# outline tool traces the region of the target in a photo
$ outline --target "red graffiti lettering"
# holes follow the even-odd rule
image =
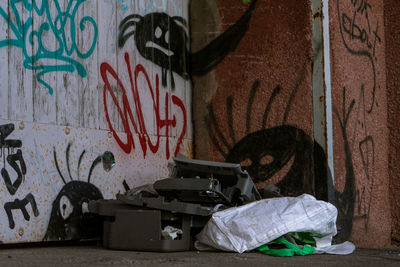
[[[159,76],[156,74],[155,85],[154,89],[148,74],[144,67],[140,64],[136,65],[133,75],[128,53],[125,53],[125,60],[128,72],[133,97],[134,111],[137,117],[137,121],[135,121],[134,115],[128,98],[126,89],[115,70],[107,63],[102,63],[100,67],[101,75],[104,82],[103,98],[105,110],[105,115],[110,129],[116,141],[123,151],[128,154],[135,148],[135,144],[133,134],[137,134],[144,157],[146,157],[148,147],[153,154],[158,152],[160,145],[161,130],[165,128],[166,146],[166,157],[168,160],[170,156],[169,141],[170,127],[177,127],[177,120],[175,114],[169,119],[169,102],[170,96],[167,91],[165,95],[165,118],[161,119],[159,99],[160,98],[159,85]],[[156,126],[156,140],[152,142],[149,137],[142,109],[140,92],[138,84],[138,77],[141,73],[146,81],[145,83],[152,99],[152,105],[154,113]],[[126,141],[121,140],[113,126],[109,114],[109,109],[107,105],[107,97],[111,95],[112,102],[116,107],[126,135]],[[179,151],[186,133],[187,121],[186,109],[182,100],[176,96],[171,95],[172,102],[183,115],[182,128],[175,148],[174,155],[176,156]],[[122,92],[122,109],[111,86],[109,78],[114,79]],[[132,130],[130,124],[132,125]]]

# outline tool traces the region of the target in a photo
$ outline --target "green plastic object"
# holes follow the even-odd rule
[[[278,238],[270,243],[269,243],[259,247],[256,250],[268,255],[273,256],[283,257],[296,256],[294,255],[303,256],[313,254],[315,250],[315,241],[313,237],[316,234],[310,233],[291,233]],[[284,246],[286,248],[270,248],[272,244],[279,244]],[[287,239],[291,240],[292,242],[288,241]]]

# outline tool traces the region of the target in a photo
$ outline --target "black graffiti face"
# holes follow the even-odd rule
[[[94,168],[103,162],[103,166],[106,171],[110,171],[115,164],[115,159],[113,154],[108,151],[97,157],[91,164],[87,178],[87,182],[80,180],[80,166],[86,151],[82,151],[79,157],[77,169],[77,180],[73,179],[70,169],[70,152],[72,144],[71,142],[67,144],[66,153],[66,162],[68,174],[70,182],[67,182],[60,169],[55,148],[53,147],[54,162],[58,173],[64,184],[64,186],[54,201],[47,231],[43,240],[73,240],[93,238],[98,237],[101,233],[101,220],[97,215],[89,213],[88,204],[90,200],[94,200],[103,199],[102,193],[97,187],[90,183],[91,176]]]
[[[205,122],[208,127],[210,139],[219,153],[225,158],[226,162],[238,163],[248,171],[254,182],[265,182],[276,184],[281,190],[282,195],[289,196],[297,196],[304,193],[313,194],[316,198],[327,201],[329,196],[332,200],[334,192],[328,190],[328,182],[332,180],[324,149],[301,129],[286,124],[292,101],[299,87],[294,87],[284,113],[282,125],[265,129],[273,103],[281,90],[280,86],[275,87],[267,103],[262,119],[262,128],[256,132],[250,133],[254,99],[261,82],[257,79],[253,84],[249,94],[249,101],[247,105],[245,127],[247,135],[237,142],[233,122],[233,99],[230,95],[226,100],[226,120],[229,137],[224,134],[218,122],[212,105],[208,106],[208,114],[205,118]],[[305,76],[303,71],[299,79]],[[261,187],[266,183],[259,183]]]
[[[181,17],[171,17],[165,13],[149,13],[143,17],[133,13],[122,20],[119,26],[119,32],[118,43],[120,48],[124,46],[127,40],[134,34],[136,48],[142,56],[156,64],[162,68],[162,82],[163,86],[167,86],[167,69],[171,74],[171,87],[175,89],[174,79],[172,73],[173,71],[185,79],[189,79],[189,65],[186,60],[190,57],[190,73],[193,75],[203,75],[207,73],[217,66],[228,54],[235,50],[247,31],[252,14],[258,0],[253,0],[243,15],[232,25],[224,32],[199,51],[193,53],[189,53],[188,49],[187,22]]]
[[[185,64],[185,60],[188,54],[187,43],[188,38],[186,32],[186,23],[184,19],[180,17],[171,17],[164,13],[151,13],[142,17],[136,14],[128,16],[120,23],[119,46],[122,47],[130,36],[135,35],[135,43],[138,50],[142,56],[158,65],[162,68],[162,77],[163,85],[166,86],[166,71],[169,70],[174,72],[187,79],[188,75],[187,68]],[[136,28],[128,32],[133,26]]]
[[[240,163],[249,173],[255,182],[260,182],[268,180],[282,170],[288,170],[284,173],[280,175],[284,176],[277,184],[283,195],[291,195],[295,196],[307,192],[312,192],[312,183],[307,182],[313,174],[313,170],[314,166],[312,160],[314,143],[308,135],[303,131],[292,126],[285,125],[261,130],[250,134],[245,137],[236,144],[227,156],[226,161],[229,162]]]
[[[62,189],[53,203],[52,210],[48,227],[44,240],[73,240],[82,239],[99,236],[101,230],[99,229],[100,221],[97,215],[88,213],[88,201],[93,200],[104,199],[99,189],[92,184],[81,181],[73,181],[66,184]]]
[[[154,63],[166,68],[170,65],[171,70],[183,76],[187,75],[186,68],[183,61],[186,57],[187,51],[186,46],[187,42],[187,38],[182,18],[172,18],[164,13],[153,13],[145,16],[143,19],[137,26],[137,36],[141,37],[136,39],[136,45],[141,54],[148,58],[152,56]]]
[[[289,133],[283,129],[288,127],[286,127],[278,127],[276,128],[266,129],[249,134],[237,143],[229,153],[226,161],[241,163],[246,169],[256,182],[265,181],[271,177],[288,163],[295,153],[296,141],[291,135],[297,131],[292,129]]]

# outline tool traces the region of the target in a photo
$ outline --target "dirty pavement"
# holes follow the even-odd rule
[[[56,266],[60,267],[65,266],[228,266],[232,267],[237,266],[400,266],[400,250],[356,249],[354,253],[345,256],[339,255],[327,255],[329,254],[289,257],[274,257],[255,252],[243,253],[244,254],[220,252],[201,252],[193,251],[170,253],[161,253],[109,250],[92,243],[87,244],[62,246],[48,246],[44,247],[43,244],[37,246],[13,247],[3,247],[0,251],[0,266]]]

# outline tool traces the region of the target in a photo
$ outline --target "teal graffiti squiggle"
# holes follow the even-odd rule
[[[165,12],[169,9],[170,9],[172,14],[169,15],[180,16],[184,15],[183,14],[182,7],[182,3],[181,1],[171,0],[143,0],[139,1],[129,0],[121,0],[122,8],[123,12],[125,12],[130,8],[132,8],[137,11],[143,11],[144,13],[157,12],[155,11],[161,12],[161,11]]]
[[[86,59],[91,56],[95,49],[98,35],[98,30],[96,22],[92,17],[88,16],[83,17],[79,22],[79,28],[83,33],[88,23],[92,26],[94,31],[92,43],[88,51],[81,51],[77,45],[77,27],[75,20],[79,7],[87,0],[69,0],[63,11],[58,0],[51,0],[55,8],[51,11],[49,0],[10,0],[9,5],[9,12],[13,13],[15,20],[13,21],[7,11],[0,7],[0,24],[2,17],[8,24],[10,31],[9,36],[15,37],[0,41],[0,48],[11,46],[17,47],[22,49],[24,57],[23,66],[28,69],[32,70],[39,71],[36,75],[37,81],[48,89],[51,96],[53,93],[53,88],[46,82],[41,77],[47,73],[54,72],[77,72],[83,79],[87,74],[85,67],[79,62],[71,57],[75,55],[81,59]],[[45,47],[42,37],[45,33],[54,35],[56,43],[54,50],[50,50]],[[23,22],[16,4],[24,5],[25,10],[29,12],[29,17]],[[41,19],[42,24],[38,26],[38,30],[33,30],[33,16],[34,12],[39,16],[46,19]],[[53,60],[57,60],[57,63],[51,64],[41,62],[48,59]],[[69,27],[69,31],[66,30],[66,24]],[[72,40],[67,40],[69,36]]]

